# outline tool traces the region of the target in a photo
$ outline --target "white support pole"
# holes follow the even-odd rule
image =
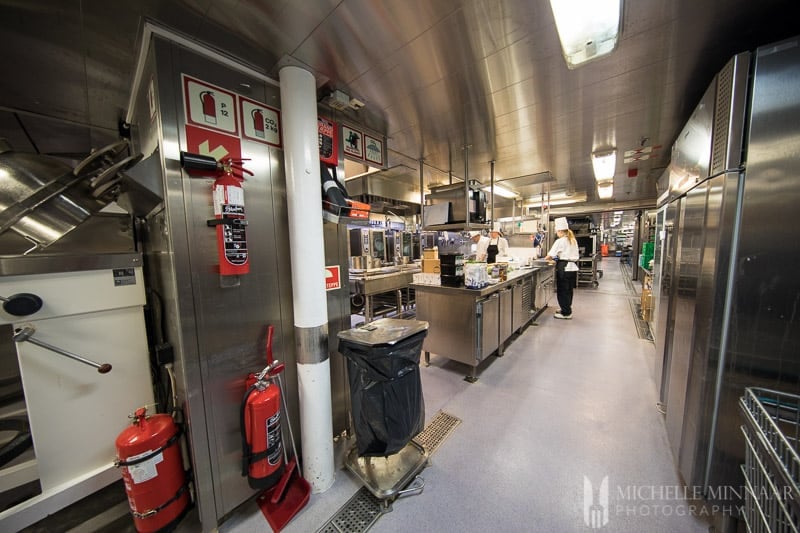
[[[313,493],[325,492],[334,483],[334,468],[330,368],[328,349],[327,315],[321,184],[320,180],[315,77],[307,70],[294,66],[285,66],[279,72],[287,191],[287,200],[299,395],[303,475],[311,483]]]

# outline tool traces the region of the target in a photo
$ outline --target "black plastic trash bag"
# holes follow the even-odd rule
[[[340,340],[338,349],[348,360],[348,369],[353,417],[359,456],[387,456],[398,452],[424,428],[424,407],[419,366],[420,353],[427,331],[422,331],[392,345],[385,344],[369,346]]]

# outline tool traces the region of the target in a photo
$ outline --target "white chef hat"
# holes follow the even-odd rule
[[[479,231],[471,231],[470,230],[469,235],[471,238],[477,236],[481,234],[481,232]]]
[[[495,222],[493,225],[492,231],[502,233],[502,224],[499,222]]]
[[[566,218],[564,217],[560,217],[555,219],[555,230],[558,231],[565,231],[569,229],[569,226]]]

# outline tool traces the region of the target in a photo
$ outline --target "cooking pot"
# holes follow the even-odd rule
[[[361,270],[365,269],[365,258],[368,256],[351,256],[349,260],[350,260],[350,268],[356,270]]]

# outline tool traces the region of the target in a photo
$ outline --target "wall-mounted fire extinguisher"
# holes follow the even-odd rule
[[[138,532],[154,532],[173,528],[181,519],[190,506],[189,478],[184,469],[179,439],[182,433],[169,414],[146,415],[146,407],[136,409],[132,425],[123,430],[116,439],[117,465],[121,470],[130,508],[134,519],[134,524]]]
[[[249,272],[249,260],[246,231],[247,221],[245,217],[244,191],[242,187],[243,173],[253,174],[242,166],[244,160],[234,160],[230,158],[218,162],[213,157],[185,152],[181,152],[181,164],[183,168],[211,172],[217,176],[212,187],[212,198],[215,218],[206,222],[210,226],[216,226],[220,274],[226,276],[245,274]]]
[[[247,389],[242,400],[241,411],[242,463],[242,476],[247,476],[250,487],[254,489],[267,489],[276,485],[281,478],[285,468],[281,429],[281,388],[272,380],[285,369],[283,364],[272,360],[272,347],[273,327],[269,325],[267,333],[267,354],[268,366],[259,373],[249,375],[247,381]]]

